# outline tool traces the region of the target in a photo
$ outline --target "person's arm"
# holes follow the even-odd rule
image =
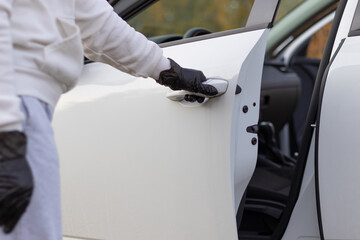
[[[13,65],[13,49],[11,31],[10,24],[11,8],[14,0],[1,0],[0,3],[0,132],[5,131],[17,130],[21,130],[21,124],[23,120],[22,114],[20,110],[20,101],[16,94],[15,89],[13,85],[13,74],[14,70]]]
[[[76,0],[76,22],[80,29],[84,46],[85,55],[92,60],[107,63],[118,69],[136,76],[151,77],[161,84],[169,87],[174,90],[185,90],[202,93],[206,95],[216,95],[217,91],[214,87],[201,83],[207,80],[202,72],[197,70],[183,68],[174,61],[163,56],[162,49],[156,44],[148,39],[143,35],[132,28],[114,12],[111,6],[104,0]]]
[[[104,0],[76,0],[76,23],[80,28],[86,57],[92,60],[106,63],[111,65],[118,69],[136,76],[151,77],[157,80],[161,71],[165,70],[170,68],[170,63],[168,59],[163,56],[162,49],[152,42],[147,40],[141,33],[137,32],[131,27],[115,13],[110,5]]]

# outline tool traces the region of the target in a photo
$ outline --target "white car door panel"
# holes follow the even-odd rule
[[[360,113],[356,107],[360,100],[360,87],[359,83],[360,67],[360,37],[358,32],[360,28],[360,24],[355,22],[360,18],[360,4],[355,1],[348,1],[348,7],[356,8],[355,18],[350,35],[343,40],[334,54],[334,58],[330,66],[323,94],[320,117],[320,121],[318,125],[318,182],[321,219],[323,235],[325,240],[346,239],[350,240],[360,239],[360,223],[359,221],[360,209],[357,204],[360,202],[360,190],[356,185],[360,180],[359,170],[360,166],[358,157],[360,154],[360,149],[358,145],[359,140],[360,130],[357,126],[360,121]],[[347,24],[342,26],[350,30],[351,20]],[[339,33],[343,33],[340,28]]]
[[[167,96],[174,91],[156,83],[153,79],[136,78],[101,63],[93,63],[85,65],[79,86],[61,98],[54,117],[54,125],[61,163],[64,236],[73,239],[180,239],[237,239],[236,214],[241,198],[255,167],[257,154],[257,134],[246,129],[258,122],[261,75],[268,28],[236,33],[170,46],[163,49],[166,56],[172,58],[182,66],[202,70],[208,78],[225,79],[228,85],[225,93],[202,104],[171,100]]]

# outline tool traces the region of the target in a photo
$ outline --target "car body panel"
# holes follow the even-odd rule
[[[353,103],[359,102],[359,90],[358,77],[360,73],[360,37],[353,37],[346,39],[331,66],[324,93],[321,115],[319,134],[319,184],[322,221],[325,239],[359,239],[360,233],[360,227],[358,219],[360,211],[356,204],[360,201],[360,192],[355,183],[359,182],[360,178],[358,172],[359,162],[357,157],[360,153],[358,145],[359,128],[356,127],[360,119],[360,111],[354,111]],[[351,64],[348,63],[351,58]]]
[[[360,211],[356,204],[360,201],[360,190],[356,185],[360,180],[358,170],[360,165],[357,157],[360,153],[358,145],[358,138],[360,130],[356,127],[360,120],[360,112],[353,106],[360,101],[359,96],[359,90],[358,77],[360,73],[360,36],[347,37],[358,1],[348,1],[339,29],[337,39],[342,38],[340,44],[334,45],[337,51],[333,51],[333,59],[328,69],[328,73],[323,92],[319,122],[317,127],[318,135],[318,149],[317,153],[318,163],[318,199],[323,235],[324,239],[328,240],[333,239],[360,239],[360,225],[358,219]]]
[[[55,114],[54,126],[61,160],[64,232],[64,236],[98,239],[238,239],[235,218],[238,204],[256,163],[257,145],[253,143],[256,134],[247,132],[245,127],[257,124],[262,65],[268,31],[264,29],[177,45],[164,48],[164,54],[172,58],[184,67],[201,69],[207,77],[219,77],[229,81],[228,91],[222,96],[209,100],[204,104],[172,101],[165,96],[171,90],[157,84],[154,80],[133,77],[100,63],[94,63],[86,65],[78,87],[63,96]],[[242,110],[244,105],[249,105],[249,113],[245,115]],[[234,95],[238,84],[243,90],[239,95]],[[237,131],[240,135],[232,135],[234,127],[240,127]]]
[[[360,225],[358,219],[360,211],[356,204],[360,201],[360,189],[354,184],[360,182],[360,177],[358,172],[359,162],[357,157],[360,153],[360,149],[358,146],[358,137],[360,133],[360,129],[356,127],[360,120],[360,112],[355,109],[353,104],[359,102],[359,90],[358,77],[360,73],[360,37],[352,37],[346,39],[331,66],[329,72],[324,93],[319,129],[319,187],[322,222],[325,239],[359,239],[360,233]]]
[[[295,239],[308,240],[318,240],[320,237],[316,205],[315,186],[314,163],[315,138],[313,137],[309,152],[310,152],[307,162],[304,174],[298,199],[285,232],[281,240],[291,240]]]
[[[256,158],[254,162],[253,155],[257,156],[257,133],[248,130],[249,127],[257,125],[259,118],[260,96],[261,80],[257,81],[262,78],[262,64],[260,67],[258,61],[263,59],[266,43],[265,39],[267,39],[268,33],[267,29],[260,40],[256,44],[242,64],[238,79],[239,79],[237,85],[241,87],[242,91],[241,93],[236,95],[234,101],[232,126],[231,129],[231,145],[232,173],[234,177],[233,181],[234,185],[233,186],[235,205],[234,209],[237,210],[241,200],[255,168],[256,164]],[[246,150],[244,152],[244,146]]]

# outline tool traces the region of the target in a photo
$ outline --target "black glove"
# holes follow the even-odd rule
[[[33,189],[33,177],[28,163],[25,157],[26,149],[26,136],[22,132],[14,131],[9,132],[0,132],[0,226],[2,226],[5,233],[9,233],[12,231],[29,204]]]
[[[159,79],[157,82],[161,84],[169,87],[173,90],[185,90],[190,92],[199,93],[209,96],[215,96],[218,92],[216,88],[212,86],[207,84],[203,84],[204,81],[206,81],[206,78],[202,72],[198,70],[183,68],[171,59],[169,59],[171,67],[169,70],[165,70],[160,73]]]

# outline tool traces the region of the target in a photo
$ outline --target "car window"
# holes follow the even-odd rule
[[[326,43],[328,35],[329,34],[332,22],[331,22],[327,24],[319,30],[311,37],[306,53],[306,57],[310,58],[321,59]]]
[[[301,25],[296,28],[291,28],[292,32],[288,31],[289,35],[283,35],[283,39],[282,42],[279,41],[274,49],[272,50],[271,54],[267,53],[271,58],[275,58],[283,54],[284,51],[293,45],[294,41],[295,42],[315,26],[319,24],[329,18],[333,15],[339,3],[340,2],[332,0],[328,6],[326,6],[319,11],[310,18],[306,19]],[[325,35],[328,35],[330,28],[331,23],[327,26],[323,25],[315,30],[309,38],[313,39],[311,41],[311,46],[307,52],[305,52],[306,56],[310,58],[321,58],[321,55],[326,42]],[[281,30],[285,29],[287,26],[291,26],[292,22],[288,21],[290,20],[285,18],[277,26],[281,26],[283,28],[277,28],[275,33],[281,33]],[[316,44],[320,44],[319,41],[322,41],[322,45],[316,49],[317,48]],[[311,38],[314,33],[317,33],[315,37]],[[301,13],[301,11],[298,11],[297,14]],[[273,34],[273,38],[277,37]],[[326,22],[329,23],[330,21]]]
[[[231,29],[244,27],[252,7],[254,0],[183,0],[179,1],[169,0],[161,0],[154,4],[144,11],[127,21],[129,24],[134,27],[137,31],[142,32],[145,36],[150,37],[173,34],[183,35],[190,29],[198,27],[207,29],[211,32],[217,32]]]
[[[165,36],[173,35],[173,38],[166,38],[166,41],[176,40],[185,35],[190,30],[194,30],[194,28],[200,28],[205,31],[197,31],[198,35],[209,33],[218,32],[232,29],[241,28],[245,26],[255,0],[183,0],[179,1],[169,0],[162,0],[156,2],[146,9],[133,17],[127,20],[130,25],[150,39],[158,43],[162,42],[164,38],[155,40],[157,36]],[[281,0],[275,22],[276,23],[299,5],[306,0]]]
[[[306,0],[281,0],[279,7],[278,12],[275,19],[275,24],[288,14],[292,10],[294,9],[299,5],[305,1]]]

